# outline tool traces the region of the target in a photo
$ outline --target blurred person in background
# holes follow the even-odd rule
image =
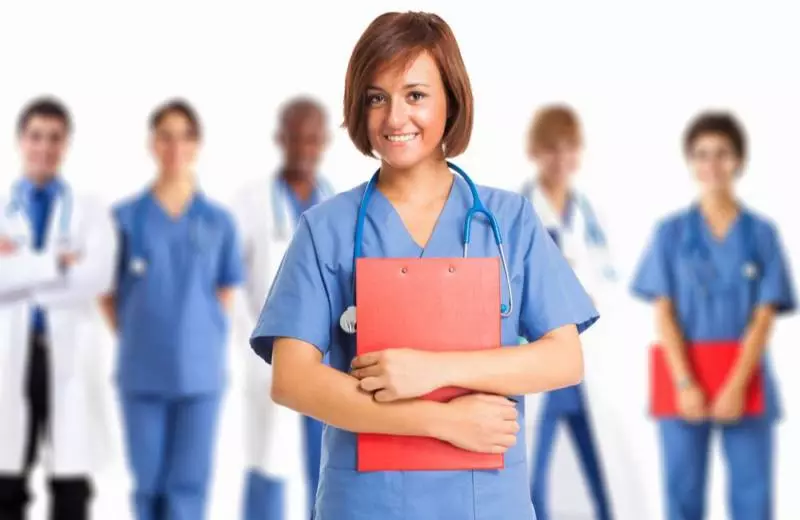
[[[704,516],[710,440],[713,432],[719,432],[729,477],[729,514],[735,520],[769,520],[773,518],[774,428],[781,415],[778,391],[767,350],[775,317],[795,311],[796,303],[790,272],[775,224],[746,206],[736,195],[735,184],[743,172],[747,149],[746,137],[740,123],[730,114],[711,112],[698,115],[687,128],[684,141],[685,158],[699,185],[698,201],[660,222],[639,266],[631,288],[634,294],[654,305],[660,346],[664,349],[677,394],[679,417],[658,420],[662,450],[668,520],[701,520]],[[712,348],[715,342],[739,342],[741,351],[714,401],[705,395],[688,361],[688,348]],[[747,385],[757,370],[764,378],[765,412],[760,415],[743,415]]]
[[[201,139],[201,127],[194,108],[178,99],[157,107],[150,120],[151,148],[159,169],[154,184],[116,207],[115,214],[121,242],[115,289],[105,298],[107,316],[118,333],[120,346],[117,377],[125,426],[129,464],[135,481],[134,506],[137,520],[199,520],[205,518],[220,404],[226,377],[225,349],[228,338],[228,315],[234,288],[243,280],[243,269],[234,218],[199,190],[194,170]]]
[[[110,210],[96,198],[74,192],[60,171],[71,133],[71,117],[58,99],[40,98],[25,106],[18,122],[18,136],[23,164],[23,174],[10,191],[10,196],[0,196],[0,424],[0,519],[24,520],[29,499],[28,481],[39,454],[46,448],[48,464],[51,520],[80,520],[89,518],[92,490],[91,473],[98,469],[109,440],[104,438],[106,418],[102,416],[104,387],[97,360],[103,332],[98,298],[112,285],[117,241]]]
[[[551,105],[542,108],[535,114],[528,135],[528,154],[536,166],[536,176],[523,184],[521,192],[532,204],[543,225],[593,299],[597,300],[603,282],[614,281],[615,274],[610,258],[605,234],[588,199],[574,188],[573,179],[580,166],[583,143],[582,129],[577,114],[568,105]],[[571,435],[598,520],[611,520],[612,514],[595,426],[586,384],[580,384],[527,398],[539,402],[539,416],[533,443],[531,495],[539,520],[561,517],[558,508],[552,508],[549,503],[551,466],[554,456],[555,441],[559,424],[563,424]],[[572,481],[556,483],[572,488],[579,483]],[[591,380],[592,375],[587,373],[585,381]],[[557,465],[565,463],[555,458]]]
[[[251,343],[255,352],[273,366],[271,393],[277,403],[324,421],[322,466],[314,514],[315,520],[432,520],[436,519],[535,520],[535,513],[530,498],[525,442],[518,420],[524,413],[521,395],[549,390],[580,381],[582,372],[581,333],[598,319],[590,299],[524,198],[518,194],[476,185],[447,159],[461,154],[468,147],[473,125],[473,100],[470,82],[455,36],[447,23],[434,13],[385,13],[371,22],[353,49],[345,78],[344,123],[357,150],[366,156],[380,159],[380,166],[370,180],[307,211],[300,220],[262,309]],[[470,352],[425,352],[410,346],[356,357],[354,267],[358,258],[462,258],[466,248],[465,225],[470,209],[481,203],[496,217],[497,231],[484,218],[473,222],[469,247],[470,256],[499,258],[498,237],[507,237],[504,262],[511,292],[503,284],[503,300],[517,303],[501,306],[502,347]],[[359,471],[356,463],[358,433],[422,436],[437,439],[471,452],[504,454],[504,468],[499,470]],[[420,399],[434,390],[453,385],[471,392],[445,403]],[[531,338],[532,344],[517,345],[520,334]],[[322,362],[330,355],[330,367]]]
[[[328,141],[327,117],[323,106],[312,98],[298,97],[290,100],[281,108],[276,142],[282,151],[282,164],[271,177],[258,178],[244,186],[233,205],[241,236],[247,274],[242,293],[245,301],[237,307],[237,315],[242,318],[240,329],[249,335],[255,328],[259,314],[301,215],[309,208],[333,195],[332,187],[319,173],[319,166]],[[322,424],[316,420],[274,403],[269,397],[271,382],[271,366],[264,364],[248,347],[245,354],[245,408],[246,446],[248,463],[243,516],[245,520],[284,520],[292,507],[286,507],[287,481],[305,471],[308,503],[306,518],[310,515],[316,493],[320,464]],[[299,470],[300,460],[305,462],[305,470]]]

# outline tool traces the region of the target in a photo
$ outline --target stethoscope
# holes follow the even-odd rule
[[[60,249],[65,250],[70,247],[71,222],[73,214],[74,201],[71,191],[68,186],[61,184],[57,197],[60,203],[60,210],[57,240],[57,244]],[[21,182],[13,190],[12,197],[6,209],[6,213],[8,217],[12,217],[16,215],[24,216],[28,208],[25,202],[27,191]],[[19,246],[23,245],[27,239],[27,236],[20,233],[18,236],[10,238]]]
[[[273,226],[274,238],[279,241],[284,241],[288,240],[292,232],[286,217],[289,201],[288,187],[279,174],[276,174],[273,180],[273,186],[270,195],[273,214]],[[324,199],[328,197],[332,194],[332,190],[328,184],[320,178],[318,178],[314,196],[318,197],[318,199]]]
[[[703,228],[702,216],[698,207],[694,206],[690,209],[687,234],[684,245],[684,253],[690,257],[691,267],[694,272],[696,280],[702,289],[703,293],[707,294],[724,291],[727,287],[720,287],[720,284],[713,284],[709,281],[719,277],[711,264],[710,252],[701,235]],[[742,208],[741,213],[741,236],[742,246],[746,256],[746,260],[742,266],[741,277],[751,281],[756,280],[759,276],[759,270],[756,251],[752,216]]]
[[[130,239],[131,247],[131,259],[129,265],[129,269],[132,274],[137,277],[142,277],[147,270],[148,264],[146,250],[144,244],[142,228],[145,222],[147,207],[150,202],[151,195],[148,193],[140,198],[134,211],[134,216]],[[197,251],[202,251],[204,228],[203,230],[204,211],[195,205],[200,201],[194,201],[188,209],[190,221],[190,241]],[[195,197],[199,198],[203,196],[198,192]]]
[[[513,297],[510,277],[500,229],[495,217],[484,205],[479,196],[477,188],[469,176],[459,167],[448,161],[447,166],[456,172],[466,181],[472,196],[472,205],[467,211],[464,224],[463,235],[463,257],[467,259],[471,235],[471,229],[472,219],[478,214],[482,214],[488,219],[499,253],[508,293],[508,304],[501,303],[500,313],[503,318],[511,316],[513,309]],[[340,317],[340,326],[345,333],[356,334],[356,260],[362,256],[363,235],[367,208],[377,184],[380,171],[379,168],[372,177],[366,187],[360,204],[356,222],[353,262],[352,291],[353,304],[347,307]]]
[[[580,211],[584,221],[585,226],[584,233],[584,239],[587,244],[601,247],[606,245],[606,237],[589,205],[583,197],[579,195],[571,195],[567,205],[566,212],[562,219],[564,229],[572,230],[575,211]],[[524,186],[521,193],[533,204],[535,185],[532,181]]]

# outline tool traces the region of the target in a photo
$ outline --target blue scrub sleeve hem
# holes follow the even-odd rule
[[[596,314],[581,322],[576,323],[577,329],[579,334],[581,334],[588,329],[597,322],[600,318],[600,314]]]
[[[240,287],[244,282],[244,277],[232,277],[230,278],[222,279],[218,281],[218,289],[234,289]]]
[[[632,295],[646,302],[651,303],[660,298],[669,297],[671,296],[665,292],[646,288],[638,285],[635,285],[631,287],[630,291]]]
[[[277,335],[256,335],[250,338],[250,345],[253,351],[267,363],[272,365],[272,359],[275,340],[279,338],[289,338],[298,340],[309,344],[316,348],[323,356],[328,352],[317,344],[319,343],[305,338],[290,334],[279,334]]]
[[[568,319],[561,321],[557,321],[550,323],[548,328],[544,333],[537,337],[535,335],[531,334],[526,335],[524,330],[519,331],[518,338],[519,344],[523,344],[537,341],[551,332],[555,330],[568,325],[572,325],[576,326],[578,334],[581,334],[587,330],[599,320],[600,316],[598,313],[594,313],[587,318],[580,321],[576,321],[573,319]],[[534,338],[530,340],[529,335]]]
[[[773,307],[777,315],[785,315],[793,313],[797,310],[796,301],[792,299],[787,300],[782,298],[777,298],[773,299],[767,298],[761,298],[758,303],[759,306],[769,305]]]

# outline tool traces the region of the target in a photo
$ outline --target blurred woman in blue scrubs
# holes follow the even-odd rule
[[[744,205],[736,196],[734,186],[746,159],[746,137],[737,119],[725,113],[702,113],[692,122],[685,135],[685,156],[700,185],[699,199],[686,209],[664,219],[657,227],[655,235],[640,264],[632,286],[633,293],[655,305],[659,341],[664,348],[676,388],[680,419],[659,420],[665,478],[667,516],[668,520],[701,520],[704,516],[710,435],[715,431],[720,432],[729,475],[729,511],[734,520],[772,520],[774,426],[781,414],[777,390],[767,350],[774,317],[794,311],[796,304],[790,273],[776,228],[771,221]],[[710,402],[696,383],[687,359],[686,349],[691,343],[740,341],[742,351],[716,400]],[[763,416],[743,416],[746,386],[757,369],[764,373],[766,410]]]
[[[242,262],[233,217],[199,191],[193,170],[201,137],[200,123],[194,109],[183,101],[172,101],[157,109],[151,119],[152,148],[159,170],[155,184],[114,208],[122,245],[115,292],[106,299],[106,312],[118,332],[120,343],[118,374],[130,467],[135,480],[134,504],[137,520],[198,520],[205,517],[220,400],[225,382],[225,349],[228,331],[228,307],[235,287],[243,278]]]
[[[581,333],[599,318],[590,300],[524,196],[483,186],[477,188],[481,200],[497,219],[504,241],[512,294],[503,289],[505,302],[511,295],[515,304],[502,324],[502,347],[485,351],[438,353],[414,350],[413,346],[355,358],[355,337],[340,327],[340,318],[352,301],[353,264],[357,215],[367,186],[376,188],[364,204],[363,257],[462,257],[464,222],[473,199],[465,179],[451,172],[445,159],[460,155],[468,147],[473,121],[473,98],[469,79],[452,30],[439,16],[425,13],[387,13],[375,19],[358,41],[351,57],[345,82],[344,119],[351,139],[361,154],[380,157],[380,169],[373,179],[317,205],[303,214],[268,296],[250,344],[258,354],[273,365],[272,397],[277,403],[324,421],[322,464],[314,520],[432,520],[437,519],[534,520],[524,439],[518,423],[525,407],[520,396],[575,384],[582,378]],[[376,472],[359,472],[356,468],[356,434],[363,432],[433,437],[473,452],[505,453],[503,470]],[[486,219],[476,218],[473,224],[470,256],[497,258],[499,252]],[[475,393],[444,403],[416,399],[446,385],[467,388]],[[518,336],[530,338],[531,344],[518,345]],[[330,355],[330,367],[323,364],[324,355]]]

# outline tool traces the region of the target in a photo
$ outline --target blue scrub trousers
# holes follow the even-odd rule
[[[252,469],[247,476],[244,505],[244,520],[286,520],[286,484],[283,480],[264,475]],[[303,419],[305,464],[308,494],[308,518],[312,517],[319,480],[321,457],[321,451],[323,423],[305,415]]]
[[[711,433],[716,429],[720,430],[728,474],[728,491],[729,513],[732,520],[772,520],[773,427],[771,421],[746,419],[738,423],[718,426],[707,423],[692,424],[678,419],[659,421],[665,477],[666,508],[667,520],[700,520],[704,519],[708,459]]]
[[[548,393],[545,397],[545,405],[539,421],[537,442],[535,447],[533,475],[531,481],[531,499],[534,505],[538,520],[549,520],[548,487],[549,466],[553,451],[558,422],[563,420],[572,436],[594,505],[597,520],[610,520],[612,517],[590,420],[582,398],[580,385]]]
[[[136,520],[201,520],[206,518],[207,493],[212,469],[220,396],[216,394],[202,396],[170,399],[141,395],[122,395],[122,405],[125,424],[129,463],[135,480],[134,507]]]

